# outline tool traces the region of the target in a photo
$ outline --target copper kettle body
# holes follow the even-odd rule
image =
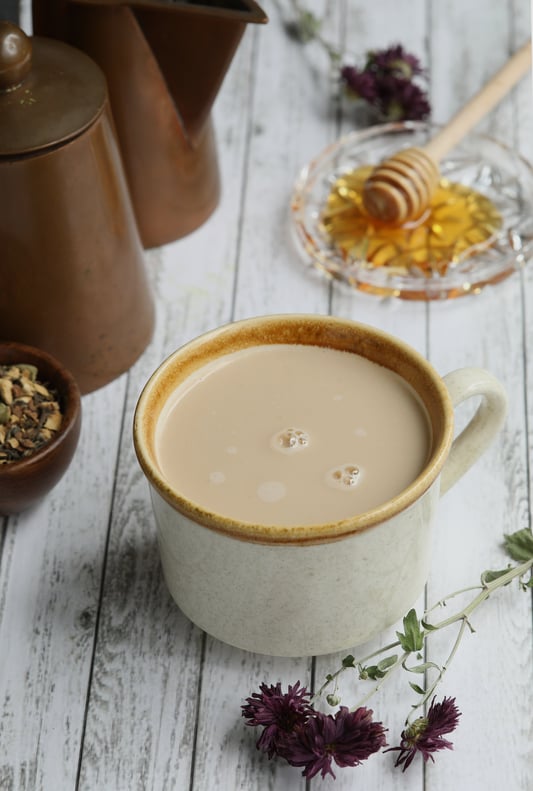
[[[109,107],[105,78],[100,68],[85,54],[60,41],[28,37],[11,23],[1,22],[0,35],[0,338],[42,348],[61,361],[74,374],[82,394],[95,390],[125,372],[143,352],[153,333],[154,307],[144,267],[144,255],[134,217]]]
[[[212,106],[247,24],[267,22],[267,17],[254,0],[54,0],[33,0],[33,22],[35,32],[69,41],[86,52],[101,66],[107,77],[113,114],[140,235],[145,247],[158,246],[182,237],[199,227],[218,206],[220,187],[216,146],[211,114]]]

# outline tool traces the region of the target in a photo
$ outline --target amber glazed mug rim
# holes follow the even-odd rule
[[[141,467],[149,482],[162,498],[180,513],[202,526],[244,541],[268,544],[321,544],[347,537],[389,520],[418,501],[436,480],[444,465],[453,440],[454,422],[453,406],[446,386],[434,368],[421,354],[399,339],[371,326],[350,320],[323,315],[303,314],[276,314],[245,319],[221,326],[193,339],[168,356],[149,378],[140,395],[135,412],[133,428],[134,448]],[[175,490],[164,477],[157,462],[154,439],[159,414],[170,393],[196,370],[226,354],[248,347],[276,343],[306,344],[345,350],[363,356],[396,372],[411,385],[423,403],[431,426],[431,455],[419,476],[397,496],[371,510],[349,518],[328,523],[297,525],[255,524],[227,517],[206,510]]]
[[[61,426],[53,438],[26,457],[0,465],[0,476],[5,479],[17,476],[23,471],[37,465],[42,465],[48,457],[54,455],[56,448],[64,441],[65,437],[75,429],[81,408],[81,395],[76,381],[70,371],[66,368],[54,357],[48,353],[36,347],[16,342],[0,341],[0,365],[29,363],[35,365],[39,370],[39,362],[44,363],[49,370],[54,371],[54,378],[53,387],[57,391],[63,407]],[[6,351],[16,351],[18,356],[6,363],[4,357]]]

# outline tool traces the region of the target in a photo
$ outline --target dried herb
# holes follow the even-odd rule
[[[280,11],[285,30],[292,39],[304,45],[314,42],[323,48],[330,60],[335,81],[347,97],[363,102],[374,112],[369,117],[369,123],[428,119],[431,113],[431,108],[425,85],[428,76],[418,57],[410,53],[401,44],[396,43],[382,49],[366,51],[362,64],[358,66],[353,63],[356,58],[337,50],[322,34],[323,19],[319,18],[299,0],[273,0]]]
[[[528,592],[533,588],[533,534],[528,527],[505,536],[504,549],[518,565],[508,565],[505,569],[487,570],[481,574],[479,583],[452,593],[425,611],[420,619],[412,608],[403,619],[403,631],[395,632],[398,639],[359,659],[351,655],[345,656],[337,670],[329,674],[314,696],[298,681],[283,692],[281,682],[268,686],[265,682],[241,706],[241,713],[248,725],[263,728],[255,747],[272,758],[281,758],[293,766],[302,768],[304,777],[335,775],[332,768],[333,762],[342,767],[355,767],[377,752],[397,752],[395,766],[405,771],[419,754],[425,762],[435,759],[435,754],[445,749],[453,749],[453,743],[446,737],[456,729],[461,714],[453,697],[446,696],[438,703],[435,693],[466,634],[475,632],[469,617],[496,591],[517,580],[521,590]],[[397,744],[383,751],[386,729],[382,722],[372,721],[373,710],[365,708],[367,701],[380,690],[391,676],[402,670],[414,675],[418,682],[409,681],[409,686],[418,696],[406,720]],[[326,704],[336,708],[341,702],[337,681],[344,672],[351,674],[357,688],[359,682],[372,682],[353,707],[340,706],[334,714],[324,714],[316,706]],[[453,626],[458,627],[447,657],[441,664],[424,660],[423,651],[434,633]],[[438,622],[431,619],[434,610],[445,606],[450,599],[470,593],[476,593],[461,610]]]
[[[17,461],[30,455],[51,440],[60,428],[62,419],[56,391],[38,380],[38,370],[34,365],[22,364],[0,366],[0,464]]]

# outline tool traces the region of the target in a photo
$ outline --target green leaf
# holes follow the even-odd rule
[[[481,582],[483,586],[505,575],[509,571],[510,567],[505,568],[507,569],[497,570],[488,570],[484,571],[481,575]]]
[[[436,629],[436,627],[430,623],[422,619],[421,622],[422,627],[427,631],[432,631]]]
[[[391,667],[396,664],[398,658],[397,655],[392,655],[385,658],[378,663],[377,666],[380,671],[385,671]]]
[[[368,666],[364,668],[365,677],[370,679],[375,680],[383,678],[387,674],[383,671],[376,665]]]
[[[396,632],[398,639],[403,650],[409,652],[419,651],[423,648],[424,638],[424,634],[422,630],[415,610],[411,609],[403,619],[404,633]]]
[[[404,663],[404,668],[410,672],[417,673],[423,673],[427,670],[432,668],[440,671],[440,667],[436,664],[432,662],[426,662],[415,666],[409,667]]]
[[[367,666],[359,666],[359,679],[369,679],[375,680],[383,678],[389,669],[396,664],[398,658],[397,655],[392,655],[385,658],[375,665]]]
[[[352,667],[353,669],[355,666],[355,659],[353,655],[347,655],[342,661],[342,666],[346,668]]]
[[[414,691],[421,695],[425,695],[425,690],[423,689],[418,685],[412,682],[409,682],[409,684]]]
[[[511,534],[506,534],[504,540],[504,545],[507,552],[515,561],[522,562],[533,559],[533,535],[529,528],[524,528]]]

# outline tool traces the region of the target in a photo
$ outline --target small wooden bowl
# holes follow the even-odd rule
[[[56,436],[25,459],[0,464],[0,515],[16,514],[33,506],[57,484],[70,464],[78,443],[81,424],[81,401],[79,387],[70,372],[48,353],[36,348],[13,342],[0,342],[0,365],[6,365],[27,363],[36,366],[38,370],[38,379],[52,388],[57,392],[62,415],[62,425]]]

